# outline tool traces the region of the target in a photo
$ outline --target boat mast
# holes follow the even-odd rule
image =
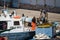
[[[4,1],[4,6],[3,4],[5,10],[5,0]]]

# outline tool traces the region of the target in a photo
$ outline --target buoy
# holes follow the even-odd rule
[[[22,17],[18,16],[14,16],[13,18],[16,19],[20,19]]]

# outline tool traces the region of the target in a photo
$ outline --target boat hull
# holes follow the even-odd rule
[[[25,32],[13,33],[8,33],[0,34],[0,36],[4,37],[4,36],[8,38],[8,40],[25,40],[32,39],[35,34],[35,31],[31,31],[29,32]]]

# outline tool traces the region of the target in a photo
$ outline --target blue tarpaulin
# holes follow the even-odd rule
[[[36,30],[36,34],[43,33],[51,37],[53,36],[52,33],[52,27],[48,28],[37,28]]]

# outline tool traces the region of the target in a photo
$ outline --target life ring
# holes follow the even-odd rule
[[[13,18],[16,19],[20,19],[22,17],[18,16],[14,16]]]

